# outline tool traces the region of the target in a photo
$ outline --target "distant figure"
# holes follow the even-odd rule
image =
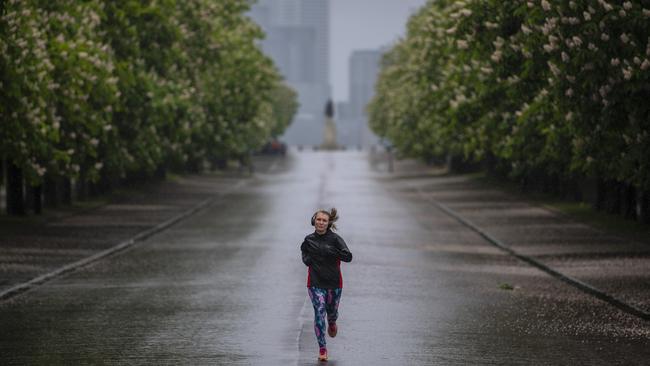
[[[307,288],[314,310],[315,317],[314,328],[319,348],[318,360],[324,361],[328,359],[325,336],[325,321],[327,320],[327,333],[332,338],[336,336],[338,328],[337,323],[339,303],[342,291],[342,277],[340,269],[340,261],[351,262],[352,255],[343,239],[331,230],[337,230],[334,224],[338,219],[337,209],[333,208],[329,211],[320,209],[311,217],[311,225],[315,227],[315,231],[306,236],[301,246],[302,258],[303,263],[308,267]]]
[[[334,116],[334,107],[333,103],[331,99],[329,99],[325,107],[325,116],[328,118],[332,119]]]
[[[322,149],[331,150],[338,149],[338,145],[336,139],[336,126],[333,119],[334,115],[334,107],[331,98],[326,104],[324,114],[325,112],[325,120],[324,137],[323,142],[321,146]]]

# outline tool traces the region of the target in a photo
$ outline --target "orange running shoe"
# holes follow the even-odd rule
[[[328,330],[328,335],[333,338],[337,335],[337,327],[336,323],[330,323],[329,322],[327,332]]]
[[[319,353],[318,360],[321,361],[327,361],[328,359],[327,353],[327,349],[325,348],[320,348]]]

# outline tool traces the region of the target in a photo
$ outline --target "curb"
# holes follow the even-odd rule
[[[78,269],[127,249],[135,245],[183,220],[216,203],[220,198],[244,185],[246,181],[240,181],[225,191],[204,200],[195,206],[153,227],[143,231],[130,238],[102,251],[90,256],[71,263],[23,283],[18,284],[6,290],[0,292],[0,304],[60,276],[74,271]]]
[[[418,187],[416,192],[424,199],[428,201],[437,208],[458,221],[465,226],[471,229],[494,246],[514,257],[529,264],[558,279],[586,293],[612,305],[627,313],[635,316],[647,321],[650,320],[650,313],[629,304],[586,283],[558,271],[529,256],[523,255],[518,253],[507,245],[490,235],[486,232],[445,205],[429,197]]]

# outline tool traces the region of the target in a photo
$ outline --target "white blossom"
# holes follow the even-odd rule
[[[553,63],[549,61],[547,63],[552,73],[556,76],[558,76],[560,73],[560,69]]]
[[[648,59],[644,59],[644,60],[640,67],[642,69],[640,70],[645,70],[649,68],[650,66],[650,61]]]
[[[513,75],[509,77],[508,77],[506,81],[510,84],[514,84],[520,81],[520,79],[517,75]]]
[[[572,88],[567,89],[565,92],[565,94],[567,97],[571,97],[573,94],[574,93]]]
[[[483,73],[487,74],[491,74],[493,72],[492,68],[488,67],[481,67],[480,69]]]
[[[498,36],[494,42],[493,40],[493,46],[494,44],[495,48],[499,49],[504,45],[505,41],[502,37]]]
[[[610,62],[612,66],[618,66],[620,64],[620,60],[617,58],[612,58]]]
[[[491,56],[491,58],[493,61],[498,63],[501,60],[502,56],[502,52],[500,50],[496,50]]]
[[[570,59],[567,53],[566,52],[562,52],[561,55],[562,60],[566,63],[566,61],[567,63]]]
[[[547,35],[554,30],[557,26],[558,18],[554,17],[550,17],[552,18],[548,18],[542,27],[542,31],[544,35]]]
[[[528,27],[522,23],[521,28],[524,34],[528,34],[527,35],[532,33],[532,30]]]
[[[609,11],[613,10],[613,6],[603,0],[598,0],[598,1],[604,9],[605,11]]]
[[[572,39],[573,43],[578,47],[582,45],[582,43],[583,43],[581,38],[577,36],[573,36]]]
[[[600,40],[607,41],[609,40],[609,35],[605,33],[602,33],[600,38],[602,39]]]
[[[585,11],[584,13],[583,11],[583,16],[586,22],[587,21],[591,20],[591,14]]]
[[[630,41],[629,37],[626,33],[622,33],[620,36],[621,41],[626,44]]]
[[[568,112],[565,116],[566,121],[571,121],[573,118],[573,114],[572,112]]]
[[[47,169],[46,168],[39,165],[40,164],[32,163],[32,167],[37,174],[37,175],[42,176],[44,175]]]
[[[632,70],[631,68],[627,68],[622,70],[624,77],[625,80],[630,80],[632,76]]]
[[[542,0],[541,3],[542,8],[546,11],[549,11],[551,8],[551,4],[546,0]]]
[[[628,10],[632,9],[632,3],[630,1],[626,1],[623,5],[624,9]]]

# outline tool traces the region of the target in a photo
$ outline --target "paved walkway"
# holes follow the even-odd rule
[[[448,175],[409,160],[395,163],[393,179],[401,182],[408,181],[408,192],[430,202],[433,208],[446,211],[510,252],[534,263],[580,287],[594,295],[621,307],[650,321],[650,242],[622,238],[599,228],[580,223],[568,216],[528,201],[523,197],[485,184],[467,175]],[[378,159],[378,169],[388,169],[384,159]]]

